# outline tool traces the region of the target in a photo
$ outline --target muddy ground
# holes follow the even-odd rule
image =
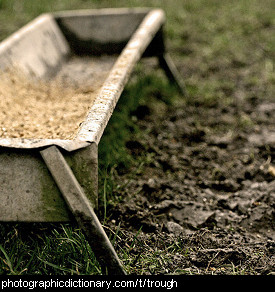
[[[152,159],[134,176],[128,172],[117,173],[116,179],[123,187],[119,189],[118,194],[122,199],[110,209],[111,215],[108,225],[115,230],[120,223],[120,236],[116,247],[132,246],[132,255],[135,259],[132,265],[132,273],[157,274],[243,274],[261,275],[275,274],[275,169],[273,164],[275,144],[274,119],[275,103],[269,98],[258,98],[255,94],[245,100],[239,99],[229,104],[222,102],[206,102],[200,99],[190,100],[186,97],[172,105],[153,103],[141,106],[133,113],[137,118],[137,125],[146,133],[137,139],[128,141],[125,145],[131,154],[137,157],[145,154]],[[159,258],[158,264],[146,263],[142,255],[150,253]]]

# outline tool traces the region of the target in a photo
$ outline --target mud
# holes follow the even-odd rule
[[[137,242],[132,252],[136,257],[135,265],[140,268],[147,264],[142,262],[141,255],[152,251],[166,254],[166,259],[153,271],[147,266],[143,268],[143,273],[179,274],[275,274],[275,179],[274,153],[275,145],[274,118],[274,100],[253,98],[244,101],[240,104],[233,103],[229,105],[220,102],[208,104],[198,100],[183,100],[176,105],[162,105],[162,111],[156,110],[156,103],[140,107],[134,114],[140,118],[137,122],[140,128],[149,134],[140,139],[126,143],[128,151],[135,156],[147,155],[152,158],[134,178],[123,171],[116,177],[120,185],[125,186],[119,194],[123,199],[113,208],[109,224],[114,228],[120,223],[121,237],[120,246],[131,245],[133,241]],[[247,119],[245,123],[241,120],[244,115]]]

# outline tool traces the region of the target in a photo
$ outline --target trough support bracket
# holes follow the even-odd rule
[[[166,74],[166,75],[171,82],[175,84],[179,91],[183,96],[187,94],[186,93],[185,86],[179,73],[169,54],[167,53],[165,53],[158,56],[159,64]]]
[[[83,231],[94,253],[102,268],[103,273],[106,267],[109,275],[124,275],[126,274],[114,249],[94,211],[90,203],[71,169],[62,154],[56,146],[52,146],[40,151],[40,153],[55,182],[63,195],[64,199],[75,218],[80,227]]]
[[[158,59],[158,63],[161,69],[163,70],[170,82],[172,82],[183,96],[186,96],[186,90],[184,82],[179,71],[175,65],[170,55],[167,50],[165,39],[165,35],[163,27],[163,25],[155,35],[153,39],[146,49],[143,55],[143,57],[157,57]]]

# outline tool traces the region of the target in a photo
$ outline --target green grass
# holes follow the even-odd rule
[[[40,14],[50,11],[73,9],[146,6],[163,8],[167,16],[165,31],[168,49],[184,78],[188,94],[184,102],[196,103],[211,106],[216,103],[230,104],[236,102],[234,91],[245,98],[253,98],[254,95],[273,98],[271,84],[274,84],[274,52],[275,46],[273,28],[272,8],[274,5],[272,0],[234,0],[230,1],[222,0],[129,1],[55,0],[0,0],[0,41]],[[139,129],[136,124],[135,110],[142,105],[156,106],[161,103],[170,104],[177,101],[179,97],[175,89],[167,83],[161,72],[144,74],[145,66],[139,65],[136,70],[134,77],[127,86],[120,100],[100,143],[99,151],[99,216],[102,222],[106,220],[113,205],[117,203],[123,194],[123,186],[117,184],[114,178],[118,172],[130,172],[134,177],[151,158],[148,154],[133,156],[125,147],[126,142],[146,134]],[[0,224],[0,274],[98,274],[102,271],[82,233],[75,224],[54,224]],[[138,233],[133,239],[128,239],[129,245],[120,246],[117,239],[122,235],[118,225],[116,230],[105,229],[114,243],[127,272],[139,274],[148,273],[167,273],[167,257],[177,254],[185,255],[188,251],[176,242],[172,243],[162,250],[145,246]],[[243,126],[249,126],[252,122],[241,112]],[[244,273],[232,264],[230,268],[233,274]],[[142,252],[136,254],[132,251],[138,246],[142,246]],[[177,273],[188,274],[183,268]]]
[[[1,225],[1,236],[5,241],[1,241],[0,250],[0,258],[1,262],[0,267],[1,274],[17,275],[24,274],[35,274],[39,275],[52,274],[98,274],[100,271],[100,267],[96,261],[94,255],[86,241],[84,236],[80,230],[75,226],[67,224],[68,225],[18,224]]]

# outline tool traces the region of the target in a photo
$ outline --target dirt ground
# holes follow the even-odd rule
[[[116,178],[122,186],[121,201],[113,207],[109,224],[114,230],[119,223],[121,234],[118,246],[132,245],[135,262],[131,265],[143,270],[145,274],[257,274],[262,275],[275,274],[275,168],[273,163],[275,144],[274,119],[275,102],[269,99],[252,97],[244,100],[240,99],[228,105],[222,102],[209,103],[202,100],[189,100],[185,97],[175,105],[168,105],[163,103],[140,106],[134,114],[138,118],[137,123],[146,134],[142,138],[126,143],[129,152],[136,156],[147,154],[152,159],[134,177],[128,173],[119,173]],[[151,253],[159,257],[158,267],[150,268],[151,263],[145,263],[142,254]]]

